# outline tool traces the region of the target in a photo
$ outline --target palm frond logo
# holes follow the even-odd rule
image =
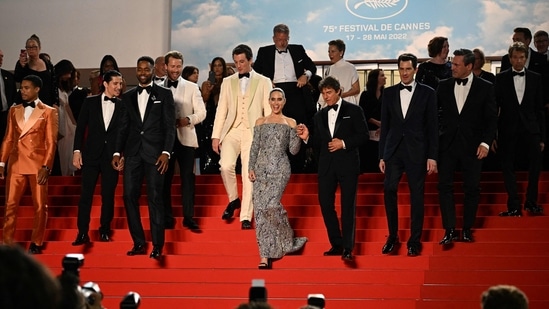
[[[350,14],[363,19],[376,20],[380,20],[389,18],[397,15],[401,13],[406,9],[409,0],[346,0],[346,7]]]
[[[358,3],[354,5],[354,9],[358,9],[361,5],[365,5],[373,9],[384,8],[388,8],[396,6],[400,1],[401,0],[365,0],[363,1]]]

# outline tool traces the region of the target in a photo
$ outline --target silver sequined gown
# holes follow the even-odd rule
[[[250,152],[249,169],[254,170],[256,177],[253,187],[253,196],[254,214],[256,222],[256,234],[261,257],[272,258],[279,258],[290,252],[298,251],[307,241],[307,237],[294,237],[294,233],[289,223],[286,211],[280,201],[291,174],[290,163],[286,152],[288,148],[293,155],[300,150],[301,140],[296,134],[296,130],[285,124],[267,123],[255,127],[253,140]]]

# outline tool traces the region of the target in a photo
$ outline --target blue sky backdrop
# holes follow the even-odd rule
[[[304,0],[172,0],[172,27],[171,46],[184,54],[186,65],[194,65],[205,71],[213,57],[220,56],[231,62],[231,49],[241,43],[249,45],[255,53],[260,46],[272,44],[272,29],[275,24],[284,23],[290,27],[290,43],[303,44],[313,61],[327,60],[328,42],[333,39],[343,39],[348,47],[344,58],[348,60],[371,59],[392,59],[404,52],[411,52],[421,58],[428,58],[427,43],[433,36],[445,36],[449,38],[450,50],[461,48],[481,48],[489,56],[502,56],[511,42],[512,31],[515,26],[529,27],[532,33],[541,29],[549,31],[549,1],[515,0],[450,0],[442,1],[428,0]],[[200,81],[208,75],[202,72]]]

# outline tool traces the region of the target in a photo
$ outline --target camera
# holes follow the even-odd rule
[[[307,305],[312,306],[315,308],[323,309],[325,306],[325,298],[323,294],[309,294],[307,298]]]
[[[140,303],[140,296],[137,292],[130,291],[123,299],[120,304],[120,309],[135,309],[139,307]]]
[[[252,279],[252,283],[249,292],[249,302],[267,302],[267,291],[265,287],[265,280],[263,279]]]
[[[79,268],[83,265],[84,261],[84,257],[83,254],[66,254],[62,261],[63,273],[70,273],[74,275],[79,278]]]
[[[87,304],[94,305],[96,300],[95,299],[91,294],[96,293],[100,295],[100,299],[102,299],[103,295],[98,284],[95,283],[90,281],[85,284],[81,287],[81,292],[86,300]]]

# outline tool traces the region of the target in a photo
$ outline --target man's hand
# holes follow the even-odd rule
[[[221,148],[220,141],[218,138],[212,138],[212,147],[213,151],[219,155],[220,153]]]
[[[385,163],[383,159],[380,159],[379,164],[379,168],[382,173],[385,173]]]
[[[121,171],[123,167],[123,159],[119,156],[113,156],[113,158],[111,162],[112,168],[118,171]]]
[[[432,159],[428,159],[427,162],[427,174],[430,175],[433,173],[437,173],[438,172],[437,167],[437,163],[436,161]]]
[[[544,142],[540,142],[540,148],[542,153],[544,150],[544,146],[545,146]]]
[[[300,76],[297,80],[297,87],[300,88],[304,86],[308,83],[308,79],[307,75],[304,74]]]
[[[158,157],[158,158],[155,164],[156,165],[158,166],[157,170],[161,173],[159,174],[163,174],[167,171],[169,164],[169,158],[167,154],[163,153]]]
[[[45,169],[47,168],[41,167],[38,172],[37,181],[39,185],[45,185],[47,182],[49,175],[49,170]]]
[[[191,124],[189,118],[185,117],[183,118],[178,118],[176,121],[176,127],[185,127]]]
[[[488,153],[488,149],[485,147],[481,145],[479,145],[477,149],[477,158],[480,160],[486,157],[487,157]]]
[[[4,171],[5,173],[5,169],[4,166],[0,166],[0,179],[4,179],[5,178]]]
[[[331,142],[328,143],[328,149],[330,152],[334,152],[338,150],[343,149],[343,142],[342,140],[337,138],[333,138]]]
[[[253,182],[257,179],[256,178],[254,170],[250,170],[248,176],[250,181]]]
[[[309,132],[307,126],[303,124],[298,124],[296,127],[297,136],[303,140],[307,140],[309,137]]]
[[[77,169],[81,169],[82,165],[83,165],[82,161],[82,157],[80,152],[74,152],[73,155],[73,167],[74,165]]]

